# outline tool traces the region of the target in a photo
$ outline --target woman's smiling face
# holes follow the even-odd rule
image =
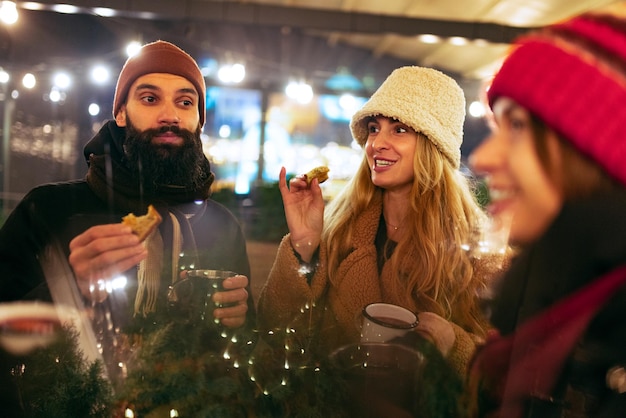
[[[488,210],[496,218],[512,220],[510,236],[511,243],[527,243],[535,240],[544,232],[559,212],[563,202],[562,195],[540,162],[534,143],[531,114],[511,99],[499,98],[495,103],[493,109],[495,125],[491,134],[470,156],[470,165],[474,172],[485,177],[489,190],[491,200]],[[559,166],[556,138],[553,132],[548,131],[546,136],[550,158],[555,167]]]
[[[368,135],[365,148],[368,164],[371,170],[371,179],[374,185],[390,191],[408,191],[412,186],[414,179],[413,161],[416,150],[418,135],[413,129],[401,122],[391,118],[380,116],[369,118],[367,123]]]

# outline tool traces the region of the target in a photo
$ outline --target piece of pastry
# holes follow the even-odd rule
[[[308,184],[310,185],[313,179],[316,178],[318,179],[318,183],[320,184],[327,180],[328,176],[329,168],[325,166],[320,166],[315,168],[314,168],[305,174],[305,178]]]
[[[144,241],[151,232],[158,227],[162,220],[160,215],[152,205],[149,205],[147,213],[141,216],[137,216],[132,213],[130,213],[122,218],[122,223],[130,226],[135,234],[139,237],[140,241]]]

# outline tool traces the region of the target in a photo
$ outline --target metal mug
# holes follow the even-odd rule
[[[202,322],[210,326],[217,326],[221,322],[213,316],[215,308],[231,306],[231,304],[222,304],[216,303],[213,299],[213,295],[217,292],[223,291],[223,281],[230,277],[237,276],[236,272],[225,270],[210,270],[188,270],[184,272],[184,277],[169,287],[167,298],[170,311],[176,318],[189,322],[196,321]]]
[[[408,332],[414,330],[418,324],[418,318],[416,314],[407,309],[400,306],[386,303],[370,303],[362,310],[361,337],[361,342],[388,342],[395,338],[404,336]]]

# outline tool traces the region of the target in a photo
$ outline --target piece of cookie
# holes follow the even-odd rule
[[[141,216],[137,216],[132,213],[130,213],[122,218],[122,223],[130,226],[135,234],[139,237],[140,241],[144,241],[151,232],[158,227],[162,220],[160,215],[152,205],[149,205],[147,213]]]
[[[315,168],[314,168],[308,172],[304,175],[307,182],[310,185],[313,179],[316,178],[318,179],[318,183],[320,184],[327,180],[328,176],[329,168],[325,166],[320,166]]]

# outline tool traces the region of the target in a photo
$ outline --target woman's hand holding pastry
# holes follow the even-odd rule
[[[323,225],[324,203],[322,192],[317,179],[313,179],[310,185],[304,175],[292,178],[287,186],[286,170],[283,166],[280,171],[279,182],[279,188],[282,198],[288,227],[291,234],[291,244],[305,262],[310,261],[319,244]]]

